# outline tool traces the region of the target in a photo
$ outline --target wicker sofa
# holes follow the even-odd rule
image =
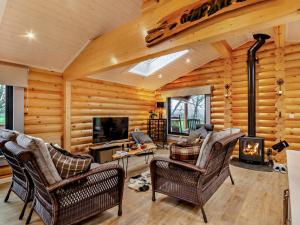
[[[5,148],[16,156],[18,161],[22,162],[26,170],[32,179],[34,186],[34,196],[31,209],[27,219],[26,224],[30,223],[33,211],[35,211],[46,225],[56,225],[61,224],[66,225],[75,224],[115,206],[119,206],[118,215],[122,216],[122,203],[125,173],[123,169],[117,165],[105,165],[93,164],[91,169],[87,172],[76,175],[69,178],[49,183],[49,179],[41,167],[33,150],[24,148],[13,141],[5,142]],[[46,163],[51,165],[51,160]]]
[[[204,209],[204,205],[223,183],[227,177],[230,177],[233,185],[234,183],[229,167],[229,160],[233,150],[239,138],[243,136],[243,134],[239,132],[228,135],[217,141],[211,141],[214,143],[206,143],[209,148],[207,151],[207,156],[203,158],[202,162],[199,162],[199,165],[195,165],[180,161],[176,161],[171,159],[161,158],[156,157],[151,161],[150,165],[152,184],[152,200],[155,201],[155,192],[157,192],[189,202],[200,206],[203,216],[204,221],[207,222],[207,218]]]

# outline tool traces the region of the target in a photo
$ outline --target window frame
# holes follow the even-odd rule
[[[171,125],[170,127],[171,121],[171,100],[175,98],[179,98],[183,96],[174,96],[172,97],[168,97],[167,100],[167,126],[168,134],[170,135],[174,135],[187,136],[190,134],[188,133],[172,132],[171,129]],[[204,103],[204,111],[205,109],[204,118],[204,124],[205,124],[211,121],[207,121],[211,116],[211,110],[210,99],[211,95],[207,94],[200,94],[198,95],[203,95],[205,96]],[[191,95],[188,97],[193,96],[197,96],[195,95]],[[209,107],[209,108],[206,107],[210,106]]]
[[[6,94],[5,111],[5,128],[8,129],[13,130],[13,108],[14,110],[13,103],[13,86],[6,86],[6,90],[5,88]]]

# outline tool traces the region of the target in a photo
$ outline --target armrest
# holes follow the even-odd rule
[[[119,173],[120,175],[121,173],[121,177],[124,181],[125,174],[124,170],[121,166],[117,165],[102,165],[100,166],[90,170],[87,172],[73,176],[67,179],[65,179],[59,182],[54,184],[47,187],[47,189],[50,193],[62,188],[70,184],[83,180],[89,176],[99,173],[101,173],[103,172],[117,169]]]
[[[161,157],[156,157],[151,160],[150,167],[152,168],[156,167],[156,163],[160,161],[169,163],[169,164],[178,166],[201,173],[201,174],[205,174],[206,172],[206,170],[205,169],[201,169],[198,167],[194,165],[187,163],[170,159]]]

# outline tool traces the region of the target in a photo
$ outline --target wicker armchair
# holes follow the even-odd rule
[[[207,222],[207,218],[204,209],[204,205],[223,183],[227,177],[230,177],[232,184],[234,184],[229,167],[229,160],[233,150],[239,138],[244,135],[241,133],[235,133],[214,143],[203,168],[187,163],[164,158],[155,158],[151,161],[150,165],[152,184],[152,200],[155,201],[155,192],[157,192],[183,200],[200,206],[203,216],[204,221]]]
[[[9,199],[11,192],[14,192],[23,202],[24,200],[24,205],[20,214],[19,219],[21,220],[23,217],[27,206],[29,202],[33,200],[33,183],[29,175],[25,169],[24,168],[23,164],[19,161],[15,152],[12,152],[4,147],[5,143],[9,140],[1,138],[0,139],[0,148],[12,170],[12,182],[4,201],[6,203]]]
[[[45,177],[38,166],[33,153],[23,148],[14,142],[6,142],[5,147],[11,151],[16,153],[18,160],[24,163],[26,169],[32,178],[34,185],[34,198],[32,204],[32,208],[27,219],[26,224],[29,224],[32,216],[33,210],[37,213],[46,225],[56,225],[60,224],[67,225],[74,224],[100,213],[115,206],[119,206],[118,215],[122,216],[122,202],[124,183],[124,170],[117,165],[99,165],[96,167],[85,173],[80,174],[51,185],[48,184]]]

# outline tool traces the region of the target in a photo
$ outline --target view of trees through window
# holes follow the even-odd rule
[[[0,85],[0,126],[1,128],[5,126],[5,102],[6,98],[5,96],[6,92],[5,89],[5,85]]]
[[[184,134],[188,134],[191,130],[195,130],[197,125],[205,123],[205,95],[194,95],[196,96],[179,97],[169,98],[169,127],[169,132],[173,133]]]

